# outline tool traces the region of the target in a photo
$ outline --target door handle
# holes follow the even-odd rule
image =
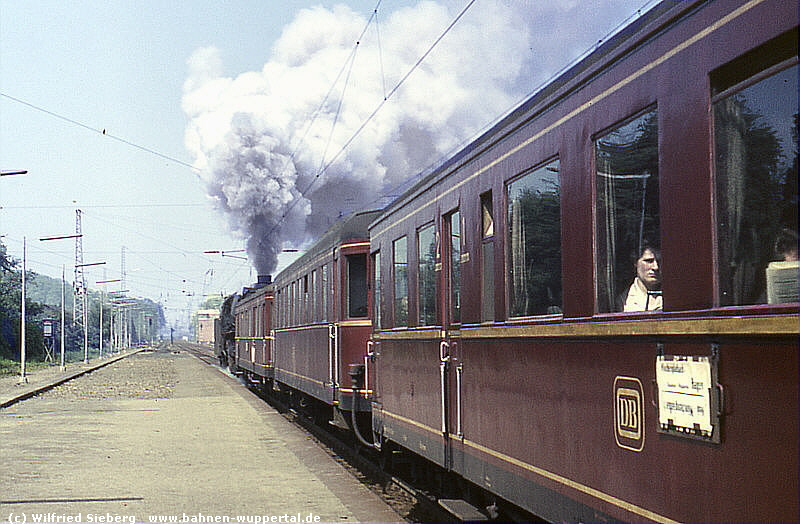
[[[446,362],[450,361],[449,350],[450,345],[448,341],[442,340],[440,344],[440,362]]]

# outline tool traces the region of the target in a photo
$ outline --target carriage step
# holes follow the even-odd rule
[[[334,409],[333,417],[328,423],[333,426],[342,429],[349,430],[349,426],[347,422],[339,409]]]
[[[463,522],[489,521],[489,518],[477,508],[466,501],[461,499],[438,499],[439,505],[459,520]]]

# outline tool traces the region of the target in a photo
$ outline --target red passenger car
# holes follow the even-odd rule
[[[234,307],[235,323],[235,350],[232,356],[228,356],[228,362],[231,372],[244,374],[249,380],[265,384],[272,380],[274,374],[271,330],[274,293],[270,275],[259,276],[257,283],[252,287],[246,287],[236,301]]]
[[[385,448],[418,454],[494,497],[554,521],[795,521],[798,516],[798,339],[797,244],[798,8],[795,0],[663,2],[574,66],[386,209],[370,228],[375,293],[373,429]],[[315,343],[319,371],[300,367],[300,337],[309,327],[284,329],[299,342],[282,342],[280,356],[298,364],[286,377],[336,398],[325,370],[325,327]],[[280,284],[282,293],[306,296],[301,273]]]
[[[343,219],[335,225],[300,257],[275,278],[276,297],[275,338],[275,381],[284,388],[300,393],[302,397],[319,401],[324,406],[337,408],[326,415],[335,415],[340,411],[351,411],[356,397],[356,411],[369,411],[370,405],[367,399],[370,394],[369,369],[364,368],[371,328],[370,309],[371,299],[367,284],[369,241],[366,228],[379,212],[361,212]],[[354,388],[350,376],[351,366],[360,366],[358,373],[365,376],[366,384],[361,388]]]

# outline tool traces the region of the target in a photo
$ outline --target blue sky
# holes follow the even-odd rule
[[[29,269],[58,277],[63,263],[71,280],[75,244],[70,241],[40,242],[41,237],[74,232],[76,207],[82,209],[84,263],[106,261],[106,266],[87,269],[87,284],[97,289],[96,280],[119,278],[122,246],[126,251],[127,287],[133,295],[163,302],[170,322],[185,322],[196,304],[210,293],[231,293],[256,279],[249,261],[202,253],[209,250],[243,249],[247,238],[240,218],[220,210],[231,206],[208,198],[207,184],[221,176],[204,168],[229,161],[235,153],[218,154],[224,131],[237,131],[228,121],[231,113],[252,115],[247,128],[265,136],[294,140],[285,127],[304,122],[305,115],[277,111],[295,99],[316,105],[320,90],[306,89],[316,83],[327,88],[347,49],[375,8],[377,0],[313,1],[77,1],[0,1],[0,170],[28,169],[28,175],[0,178],[0,233],[13,256],[22,257],[22,238],[27,237]],[[445,114],[438,124],[449,131],[432,153],[441,154],[471,136],[644,5],[646,0],[615,0],[544,2],[529,0],[478,0],[421,69],[412,75],[384,116],[432,129],[434,124],[411,114],[417,90]],[[468,1],[446,0],[421,5],[413,0],[383,0],[378,7],[378,30],[383,69],[374,60],[356,64],[354,77],[362,86],[380,77],[391,86],[408,69],[398,57],[414,61]],[[322,224],[348,205],[309,197],[307,221]],[[368,149],[391,147],[391,130],[384,141],[359,146],[342,158],[347,165],[369,171]],[[362,94],[363,108],[347,103],[340,119],[343,133],[376,103]],[[385,181],[395,183],[435,157],[401,163],[397,151],[382,154],[405,166]],[[319,225],[281,236],[285,247],[295,247],[312,238]],[[479,48],[492,58],[496,70],[474,68],[468,60]],[[213,56],[208,70],[190,72],[189,59]],[[479,114],[469,92],[496,101]],[[187,130],[208,134],[202,145],[187,139]],[[307,47],[331,45],[330,55],[307,53]],[[189,90],[187,79],[203,76],[202,89]],[[520,31],[508,31],[509,19],[520,25]],[[295,87],[289,73],[303,72]],[[297,159],[299,179],[304,176],[301,159]],[[321,6],[299,18],[300,10]],[[378,128],[365,132],[369,136],[382,134]],[[348,96],[358,96],[354,87],[348,87]],[[280,39],[289,23],[294,30]],[[309,153],[308,164],[321,161]]]

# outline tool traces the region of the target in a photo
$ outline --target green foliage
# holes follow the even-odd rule
[[[19,359],[20,347],[21,313],[22,283],[21,278],[22,272],[16,269],[18,261],[11,259],[7,256],[5,246],[0,243],[0,256],[2,268],[0,268],[0,358]],[[43,317],[44,309],[42,305],[27,298],[26,303],[26,353],[32,360],[44,356],[44,341],[40,321]],[[28,272],[26,278],[33,281],[34,273]]]
[[[43,321],[48,318],[56,320],[56,333],[53,342],[54,349],[60,347],[61,325],[62,281],[32,272],[26,273],[26,356],[30,361],[44,360],[46,353],[45,346],[46,340],[43,333]],[[20,357],[21,277],[18,261],[8,256],[5,245],[0,242],[0,358],[17,363],[17,373]],[[131,339],[133,343],[155,339],[166,322],[162,306],[148,299],[136,299],[129,308]],[[82,360],[84,353],[84,339],[81,327],[73,322],[73,288],[68,282],[65,295],[65,323],[64,328],[65,350],[71,357],[67,361]],[[102,296],[100,292],[90,290],[87,295],[88,309],[88,338],[91,355],[97,352],[100,340],[100,306]],[[106,345],[110,333],[111,305],[106,296],[103,311],[103,337]]]
[[[561,303],[561,247],[560,198],[557,186],[549,194],[526,189],[520,199],[520,210],[522,214],[522,221],[525,226],[525,241],[526,265],[525,292],[514,302],[512,316],[521,316],[535,314],[543,314],[552,312],[552,306],[558,307]]]
[[[217,295],[211,295],[201,304],[200,309],[214,309],[219,310],[225,298],[221,293]]]
[[[0,359],[0,376],[19,375],[20,373],[20,364],[19,360]],[[27,361],[26,359],[26,371],[31,372],[40,369],[46,368],[60,364],[57,361],[51,362],[45,362]]]

